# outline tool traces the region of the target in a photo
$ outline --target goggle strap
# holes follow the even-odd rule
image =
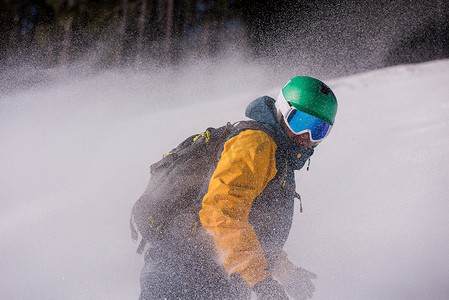
[[[276,104],[278,108],[284,117],[285,118],[290,109],[290,106],[284,96],[281,88],[281,90],[277,98]]]

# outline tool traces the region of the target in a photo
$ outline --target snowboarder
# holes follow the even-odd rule
[[[200,200],[199,205],[184,209],[166,222],[164,238],[152,243],[145,255],[145,264],[141,274],[141,299],[250,299],[252,290],[261,299],[289,299],[287,294],[296,299],[306,299],[312,297],[314,289],[312,281],[314,274],[293,265],[282,250],[290,231],[294,212],[295,184],[294,171],[302,168],[314,152],[315,147],[328,136],[334,123],[337,110],[337,100],[331,89],[318,79],[305,76],[297,76],[290,80],[281,90],[276,100],[268,96],[260,97],[249,104],[245,115],[259,124],[236,132],[228,137],[217,155],[218,161],[206,183],[207,190]]]

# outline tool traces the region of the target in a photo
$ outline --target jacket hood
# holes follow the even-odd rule
[[[267,127],[272,134],[272,137],[280,148],[286,153],[289,163],[293,169],[298,170],[302,168],[306,162],[314,152],[314,149],[307,149],[300,146],[291,141],[282,127],[277,118],[277,110],[275,106],[275,100],[268,96],[263,96],[251,102],[246,108],[245,115],[249,118],[259,122],[266,127]]]

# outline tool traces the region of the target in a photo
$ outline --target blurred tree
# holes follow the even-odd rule
[[[147,26],[147,14],[148,0],[141,0],[140,7],[140,9],[138,21],[138,37],[136,42],[137,44],[135,63],[135,66],[138,68],[142,67],[142,64],[143,46],[145,42],[144,38],[145,30]],[[152,5],[153,1],[150,1],[150,5]],[[151,7],[150,10],[151,12]]]
[[[118,27],[117,46],[116,50],[115,59],[116,63],[119,64],[122,62],[122,58],[124,49],[123,49],[125,41],[124,42],[127,27],[128,23],[128,0],[122,0],[121,7],[121,18],[119,28]]]
[[[167,0],[166,3],[165,29],[164,48],[164,55],[163,59],[169,62],[171,61],[172,49],[171,49],[173,33],[173,25],[174,19],[173,21],[174,7],[174,0]]]
[[[72,25],[77,12],[75,5],[76,5],[76,0],[46,0],[46,2],[49,6],[53,8],[54,16],[56,25],[61,27],[63,32],[59,51],[59,64],[62,66],[66,66],[69,61],[69,51],[71,46],[72,32]],[[53,26],[48,33],[48,31],[42,34],[53,34],[55,30]]]
[[[17,47],[19,31],[19,25],[20,17],[19,12],[20,6],[18,2],[14,2],[6,0],[2,0],[0,3],[0,38],[3,42],[0,45],[0,56],[2,61],[5,61],[6,59],[11,57],[11,52]]]

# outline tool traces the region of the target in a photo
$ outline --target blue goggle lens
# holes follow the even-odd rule
[[[310,130],[311,140],[316,141],[322,140],[327,134],[331,126],[327,123],[318,118],[304,112],[300,111],[294,108],[287,117],[287,121],[291,129],[297,134],[298,134],[307,130]]]

